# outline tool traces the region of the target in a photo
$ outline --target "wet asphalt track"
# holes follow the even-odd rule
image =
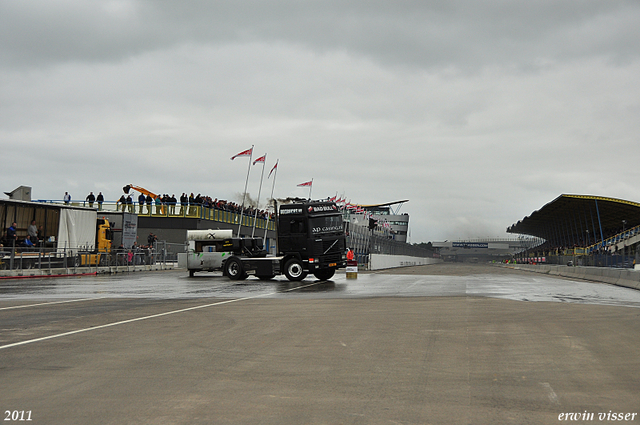
[[[40,279],[7,280],[0,283],[0,301],[36,301],[96,298],[140,298],[163,299],[218,298],[241,298],[258,296],[268,298],[292,297],[310,299],[327,298],[466,296],[486,297],[525,301],[545,301],[640,307],[640,291],[595,282],[581,281],[507,269],[500,266],[489,266],[449,265],[445,264],[375,272],[360,272],[357,279],[347,279],[344,272],[337,273],[330,281],[322,282],[309,275],[303,282],[290,282],[281,275],[270,281],[261,281],[254,277],[243,281],[232,281],[216,273],[199,273],[190,279],[185,271],[165,271],[110,275]]]
[[[186,272],[174,271],[74,278],[2,281],[0,287],[0,409],[9,420],[14,412],[29,412],[33,424],[214,424],[304,424],[308,423],[389,424],[555,424],[564,412],[625,413],[626,423],[639,423],[640,359],[640,291],[597,283],[565,279],[491,266],[438,265],[360,274],[355,281],[340,273],[326,283],[309,278],[297,284],[280,278],[265,282],[253,278],[236,283],[218,275],[204,273],[190,279]]]

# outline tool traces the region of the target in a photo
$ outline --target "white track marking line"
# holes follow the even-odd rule
[[[91,298],[79,299],[59,301],[34,304],[20,305],[16,306],[6,307],[0,308],[0,311],[5,310],[25,308],[32,307],[47,305],[52,305],[66,303],[86,301],[90,301],[95,300],[107,298],[108,297],[97,297],[95,298]]]
[[[558,405],[560,404],[559,399],[557,395],[549,383],[545,382],[541,382],[540,385],[542,385],[546,390],[547,391],[547,395],[550,401],[555,404]]]
[[[76,334],[115,326],[170,315],[215,306],[253,299],[276,294],[278,292],[270,292],[270,293],[224,301],[203,305],[186,308],[152,315],[135,318],[96,326],[43,337],[0,346],[0,350],[4,349],[28,344],[47,340]],[[284,292],[287,292],[312,286],[317,284],[318,282],[285,290]]]

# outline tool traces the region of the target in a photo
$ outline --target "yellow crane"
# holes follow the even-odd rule
[[[159,196],[158,195],[144,188],[130,184],[129,184],[125,186],[124,185],[123,190],[125,194],[129,194],[129,191],[132,189],[137,191],[145,195],[151,196],[154,200],[155,199]]]

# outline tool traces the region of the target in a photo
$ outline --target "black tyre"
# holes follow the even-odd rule
[[[302,262],[295,258],[288,261],[285,265],[284,273],[289,281],[300,281],[304,279],[307,275],[307,274],[304,270]]]
[[[335,273],[335,269],[331,268],[327,269],[325,269],[317,270],[314,274],[315,277],[320,280],[328,280],[332,277],[333,277]]]
[[[239,259],[231,257],[225,264],[224,269],[224,274],[232,280],[239,280],[246,279],[246,275],[243,268],[242,262]]]

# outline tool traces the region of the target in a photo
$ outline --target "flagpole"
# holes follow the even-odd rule
[[[313,183],[313,179],[312,177],[309,193],[309,200],[311,200],[311,194]]]
[[[257,216],[259,205],[261,193],[261,189],[266,161],[266,153],[263,158],[263,167],[261,175],[259,190],[258,195],[256,208],[254,216],[254,220],[253,224],[252,233],[251,237],[253,238],[254,236],[256,225],[257,220]]]
[[[245,186],[241,208],[241,212],[240,217],[238,229],[238,237],[241,237],[241,228],[245,201],[248,184],[249,175],[251,167],[252,154],[254,145],[252,145],[249,162],[248,163],[248,170],[246,179]]]
[[[272,187],[270,199],[271,201],[273,198],[273,196],[277,174],[277,167],[279,160],[280,159],[278,159],[274,168],[275,168],[274,180],[272,184]],[[267,217],[267,221],[263,238],[263,247],[265,247],[268,228],[269,221],[270,217],[268,213]],[[274,213],[275,215],[275,210]]]

